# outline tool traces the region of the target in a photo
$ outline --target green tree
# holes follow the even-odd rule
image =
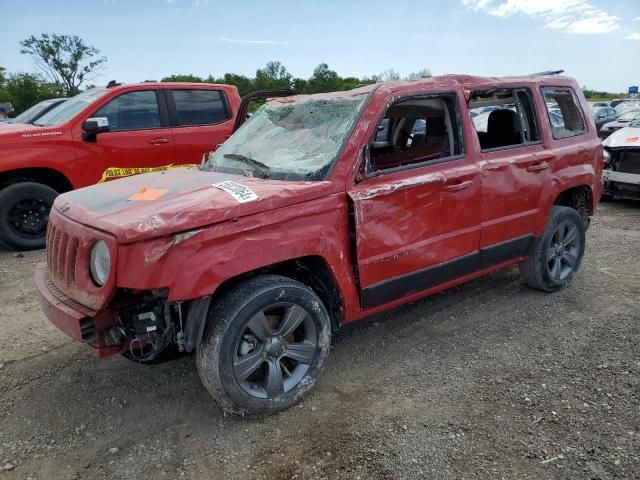
[[[40,68],[51,83],[61,84],[66,95],[74,95],[78,93],[83,82],[92,78],[106,61],[106,57],[97,55],[101,52],[93,46],[85,44],[81,38],[75,35],[41,34],[39,38],[32,35],[20,43],[21,47],[20,53],[32,56],[36,62],[36,65]]]
[[[269,61],[264,68],[257,70],[254,82],[254,89],[259,90],[281,88],[292,88],[293,77],[287,70],[285,66],[278,61]]]
[[[327,92],[342,90],[342,80],[336,72],[330,69],[326,63],[321,63],[314,69],[313,74],[308,81],[308,87],[309,91],[314,93]]]
[[[12,103],[16,115],[37,103],[43,100],[58,97],[62,94],[58,85],[45,82],[41,76],[28,73],[15,73],[7,76],[5,81],[0,88],[0,102],[4,102],[8,101]]]
[[[178,75],[172,75],[162,78],[160,82],[189,82],[200,83],[204,82],[204,78],[190,74],[180,74]]]
[[[2,67],[0,67],[0,86],[2,86],[6,80],[6,68]]]
[[[346,77],[341,79],[342,87],[341,85],[341,90],[349,90],[354,88],[359,85],[374,83],[376,83],[372,81],[368,81],[365,77],[365,79],[360,79],[356,77]]]
[[[294,78],[292,82],[292,90],[297,94],[302,94],[309,93],[308,81],[304,79],[300,78]]]
[[[242,97],[255,90],[253,80],[244,75],[232,73],[225,73],[223,77],[216,79],[210,76],[207,80],[207,82],[212,83],[219,83],[233,85],[237,87],[239,93]]]

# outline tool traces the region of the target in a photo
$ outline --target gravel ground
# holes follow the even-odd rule
[[[43,252],[30,252],[22,256],[3,250],[0,257],[0,479],[188,478],[193,479],[472,479],[587,479],[640,478],[640,328],[639,323],[640,203],[603,203],[588,232],[587,251],[581,270],[570,288],[550,296],[521,285],[516,269],[499,272],[346,330],[335,338],[325,372],[310,396],[298,406],[264,421],[225,417],[210,399],[198,378],[192,357],[156,366],[137,365],[119,357],[100,360],[46,323],[36,304],[32,276],[35,263],[44,260]]]

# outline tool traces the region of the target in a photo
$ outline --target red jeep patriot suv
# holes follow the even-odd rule
[[[38,119],[34,124],[16,124],[3,126],[0,132],[0,241],[10,247],[24,250],[44,247],[48,214],[56,196],[60,193],[110,179],[156,169],[168,168],[176,163],[197,164],[202,156],[231,135],[240,100],[236,87],[227,85],[184,83],[151,83],[122,85],[112,82],[106,87],[98,87],[75,96]]]
[[[525,284],[551,293],[566,286],[578,270],[585,247],[585,230],[601,193],[603,152],[581,90],[573,79],[548,75],[499,78],[456,76],[372,85],[343,92],[271,99],[199,167],[137,176],[70,192],[56,198],[47,235],[47,265],[38,266],[36,277],[42,308],[50,320],[74,339],[87,344],[100,356],[120,353],[137,362],[158,362],[171,351],[196,352],[196,364],[204,385],[226,411],[242,414],[268,414],[293,405],[315,384],[328,354],[332,332],[342,325],[437,292],[496,270],[518,264]],[[561,127],[551,125],[549,104],[557,104],[564,120]]]

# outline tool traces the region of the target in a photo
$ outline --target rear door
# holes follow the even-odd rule
[[[391,104],[382,118],[368,148],[370,158],[367,176],[347,192],[352,202],[357,260],[361,290],[361,302],[364,309],[381,305],[444,283],[475,270],[479,244],[481,178],[478,166],[465,154],[458,97],[456,92],[409,96]]]
[[[216,146],[223,143],[231,135],[233,128],[232,112],[225,94],[224,90],[189,88],[177,88],[163,90],[166,96],[173,132],[176,154],[176,161],[181,164],[196,164],[201,161],[203,154],[215,150]]]
[[[164,98],[156,89],[130,91],[120,94],[92,113],[87,117],[107,117],[111,131],[98,134],[93,140],[82,139],[82,131],[74,132],[76,154],[81,172],[86,184],[92,184],[98,182],[144,172],[150,169],[173,164],[175,159],[172,129],[170,127]]]
[[[536,114],[531,90],[526,88],[507,88],[496,90],[472,92],[470,108],[491,108],[486,126],[475,125],[481,149],[480,162],[483,177],[481,249],[483,266],[488,266],[515,258],[526,253],[538,222],[544,183],[554,156],[542,143],[539,132],[539,118]]]

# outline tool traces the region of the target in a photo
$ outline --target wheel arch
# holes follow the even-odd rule
[[[211,305],[215,304],[225,294],[246,279],[265,274],[280,275],[295,280],[311,288],[323,302],[329,313],[332,330],[337,330],[343,322],[344,308],[343,301],[335,278],[326,259],[319,255],[308,255],[260,267],[237,275],[227,279],[218,286],[211,297]]]
[[[588,185],[583,184],[567,188],[557,193],[552,206],[565,206],[575,209],[579,213],[586,225],[588,225],[590,216],[593,215],[595,208],[595,202],[592,188]]]
[[[45,185],[55,190],[59,193],[64,193],[73,189],[73,184],[65,174],[56,169],[44,167],[33,167],[29,168],[14,169],[0,172],[0,189],[13,184],[25,181],[31,181]]]

